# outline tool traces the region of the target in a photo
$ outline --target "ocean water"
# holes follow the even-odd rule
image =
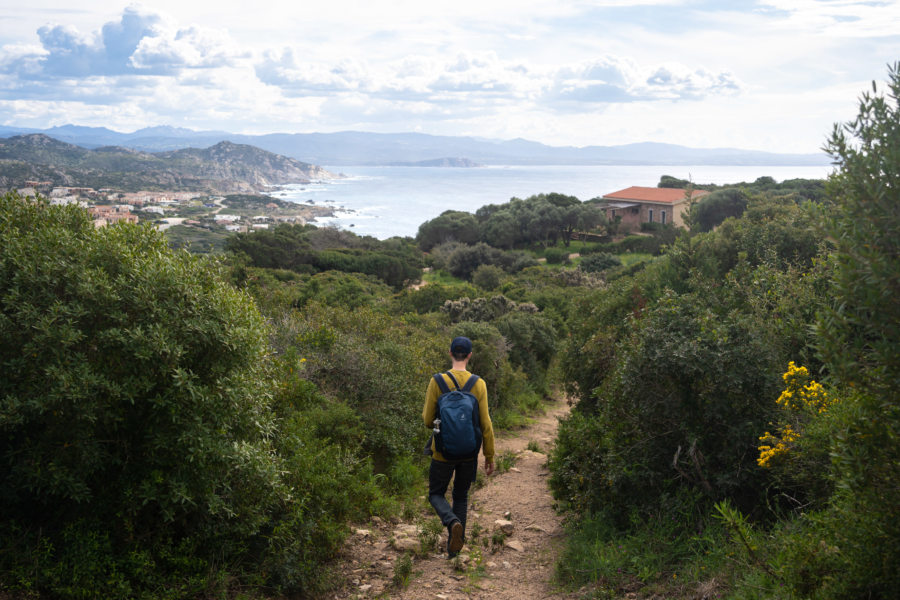
[[[314,223],[321,226],[331,225],[362,235],[385,239],[395,236],[415,236],[421,224],[450,209],[472,212],[485,205],[507,203],[512,197],[525,198],[535,194],[557,192],[587,200],[631,186],[656,186],[663,174],[699,183],[721,184],[751,182],[762,176],[769,176],[778,181],[796,178],[826,178],[833,167],[746,166],[497,166],[474,168],[407,167],[324,167],[329,171],[346,175],[343,179],[282,187],[271,194],[287,201],[334,207],[335,217],[317,219]]]

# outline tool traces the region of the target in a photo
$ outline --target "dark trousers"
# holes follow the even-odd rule
[[[475,478],[477,469],[477,461],[473,460],[455,463],[443,462],[432,459],[429,472],[429,501],[434,508],[442,523],[446,527],[458,519],[461,523],[465,532],[467,510],[467,495],[472,482]],[[452,477],[453,478],[452,507],[445,496]]]

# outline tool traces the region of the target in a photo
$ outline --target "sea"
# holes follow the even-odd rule
[[[449,209],[474,213],[481,206],[506,203],[514,197],[523,199],[536,194],[554,192],[574,196],[583,201],[632,186],[655,187],[663,175],[690,180],[697,184],[730,184],[753,181],[765,175],[780,181],[794,178],[825,179],[834,169],[830,166],[665,166],[554,166],[492,166],[471,168],[419,167],[323,166],[331,172],[344,174],[344,178],[319,181],[308,184],[279,186],[270,193],[286,201],[334,208],[334,216],[312,221],[317,226],[331,226],[384,240],[393,237],[415,236],[420,225]]]

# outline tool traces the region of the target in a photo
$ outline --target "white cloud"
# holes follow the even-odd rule
[[[845,103],[852,105],[867,80],[884,76],[884,63],[894,59],[900,39],[900,0],[861,2],[846,0],[763,0],[752,10],[681,0],[647,0],[641,4],[624,0],[496,0],[379,1],[337,0],[299,4],[278,0],[251,7],[231,0],[220,0],[215,6],[178,0],[155,0],[152,9],[135,4],[115,15],[97,0],[83,0],[79,13],[57,12],[65,22],[33,25],[31,40],[0,30],[0,114],[5,122],[40,119],[96,125],[161,124],[251,132],[355,129],[530,138],[549,143],[584,145],[652,140],[679,142],[689,133],[698,145],[745,145],[749,148],[815,151],[833,121],[846,118],[833,94],[851,89]],[[45,9],[39,20],[51,13],[50,0],[33,0]],[[24,8],[13,11],[18,24],[29,13]],[[12,9],[0,7],[0,23]]]
[[[827,36],[852,37],[897,36],[900,31],[900,3],[896,0],[874,0],[870,1],[848,0],[761,0],[762,5],[788,13],[789,17],[780,21],[777,27],[786,30],[812,32]]]

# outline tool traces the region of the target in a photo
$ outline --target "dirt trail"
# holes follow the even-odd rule
[[[546,452],[553,444],[559,417],[569,411],[566,402],[560,399],[527,428],[511,432],[497,432],[496,456],[515,453],[515,462],[509,470],[486,479],[484,486],[470,493],[468,540],[457,560],[448,560],[442,549],[446,549],[446,532],[442,530],[438,539],[422,557],[423,538],[428,545],[427,522],[433,520],[433,512],[423,509],[422,514],[409,523],[375,521],[356,526],[346,546],[340,569],[347,579],[346,588],[329,596],[336,599],[367,598],[387,598],[403,600],[436,600],[488,599],[507,600],[566,599],[577,597],[556,589],[552,582],[554,567],[562,541],[563,531],[560,518],[553,509],[553,501],[547,486]],[[414,554],[407,585],[395,583],[397,573],[403,574],[404,557]],[[504,535],[497,520],[512,521],[512,532]],[[536,444],[541,453],[528,450]]]

